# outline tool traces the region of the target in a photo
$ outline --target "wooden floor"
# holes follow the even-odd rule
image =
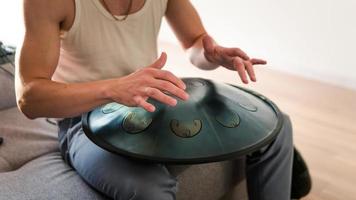
[[[313,188],[311,193],[304,200],[356,200],[356,91],[342,88],[316,81],[310,80],[284,73],[275,71],[266,66],[256,67],[258,82],[247,86],[265,95],[275,102],[284,112],[289,114],[293,123],[295,144],[304,156],[310,168],[313,180]],[[202,77],[241,85],[236,72],[220,69],[213,71],[202,71],[190,65],[183,51],[175,45],[163,43],[160,48],[168,53],[168,63],[166,68],[181,77]]]

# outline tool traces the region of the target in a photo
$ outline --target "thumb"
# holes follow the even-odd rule
[[[215,42],[214,42],[213,38],[208,35],[207,35],[203,37],[202,41],[204,49],[206,52],[211,54],[214,53]]]
[[[167,59],[167,54],[164,52],[162,52],[159,58],[152,64],[147,67],[151,68],[162,69],[166,63]]]

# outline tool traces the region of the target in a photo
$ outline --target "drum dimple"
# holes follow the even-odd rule
[[[139,133],[145,130],[152,122],[152,118],[147,115],[144,114],[144,112],[130,111],[125,117],[122,123],[122,126],[124,130],[128,133],[133,134]]]
[[[247,110],[252,112],[256,112],[258,109],[256,106],[251,103],[245,103],[239,102],[238,104],[243,108]]]
[[[221,113],[217,114],[215,118],[217,122],[218,122],[223,126],[229,128],[237,128],[240,123],[240,119],[238,115],[232,111],[230,110],[228,110],[224,112],[219,112]]]
[[[106,105],[102,108],[102,112],[105,114],[109,114],[114,112],[118,110],[124,106],[117,103],[113,102],[114,103],[110,103]]]
[[[188,138],[196,136],[200,131],[202,127],[202,123],[201,120],[185,121],[181,121],[174,119],[172,121],[171,119],[170,125],[171,131],[176,135],[183,138]]]
[[[187,84],[192,87],[200,87],[205,86],[205,83],[203,81],[197,80],[192,80],[194,81],[189,81]]]

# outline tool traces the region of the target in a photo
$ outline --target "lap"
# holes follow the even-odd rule
[[[144,199],[174,199],[177,181],[174,177],[170,175],[168,171],[164,165],[156,164],[141,163],[109,152],[97,146],[88,139],[81,128],[81,124],[79,122],[71,128],[71,139],[69,147],[69,160],[73,166],[86,182],[95,188],[111,197],[118,199],[124,198],[137,197],[131,199],[142,199],[141,197],[147,195],[152,195]],[[272,160],[280,160],[276,158],[279,157],[290,157],[288,151],[292,148],[292,132],[290,120],[288,116],[284,114],[284,122],[283,127],[277,139],[263,155],[257,157],[275,157],[276,153],[281,154]],[[254,165],[248,161],[248,165]],[[157,197],[151,197],[157,193]],[[263,162],[258,162],[264,165]]]
[[[172,176],[164,165],[151,163],[144,163],[133,160],[126,157],[111,153],[99,147],[88,139],[81,128],[81,124],[79,123],[71,129],[77,132],[72,136],[69,148],[69,159],[72,165],[85,181],[92,186],[111,197],[118,199],[125,199],[133,197],[137,197],[131,199],[143,199],[138,197],[139,196],[148,195],[155,199],[163,199],[161,196],[166,196],[164,199],[169,199],[175,195],[177,182],[175,177]],[[155,194],[160,196],[153,197]]]

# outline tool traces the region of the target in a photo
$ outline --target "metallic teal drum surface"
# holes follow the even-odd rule
[[[278,134],[282,126],[283,117],[276,105],[265,97],[253,91],[236,86],[200,78],[182,78],[187,86],[186,90],[190,96],[189,100],[183,101],[179,99],[175,107],[168,106],[152,99],[148,101],[156,106],[156,111],[152,113],[138,107],[129,107],[116,103],[111,103],[101,106],[82,116],[83,128],[86,135],[97,145],[109,151],[144,161],[180,164],[189,164],[211,162],[233,159],[253,152],[269,144]]]

